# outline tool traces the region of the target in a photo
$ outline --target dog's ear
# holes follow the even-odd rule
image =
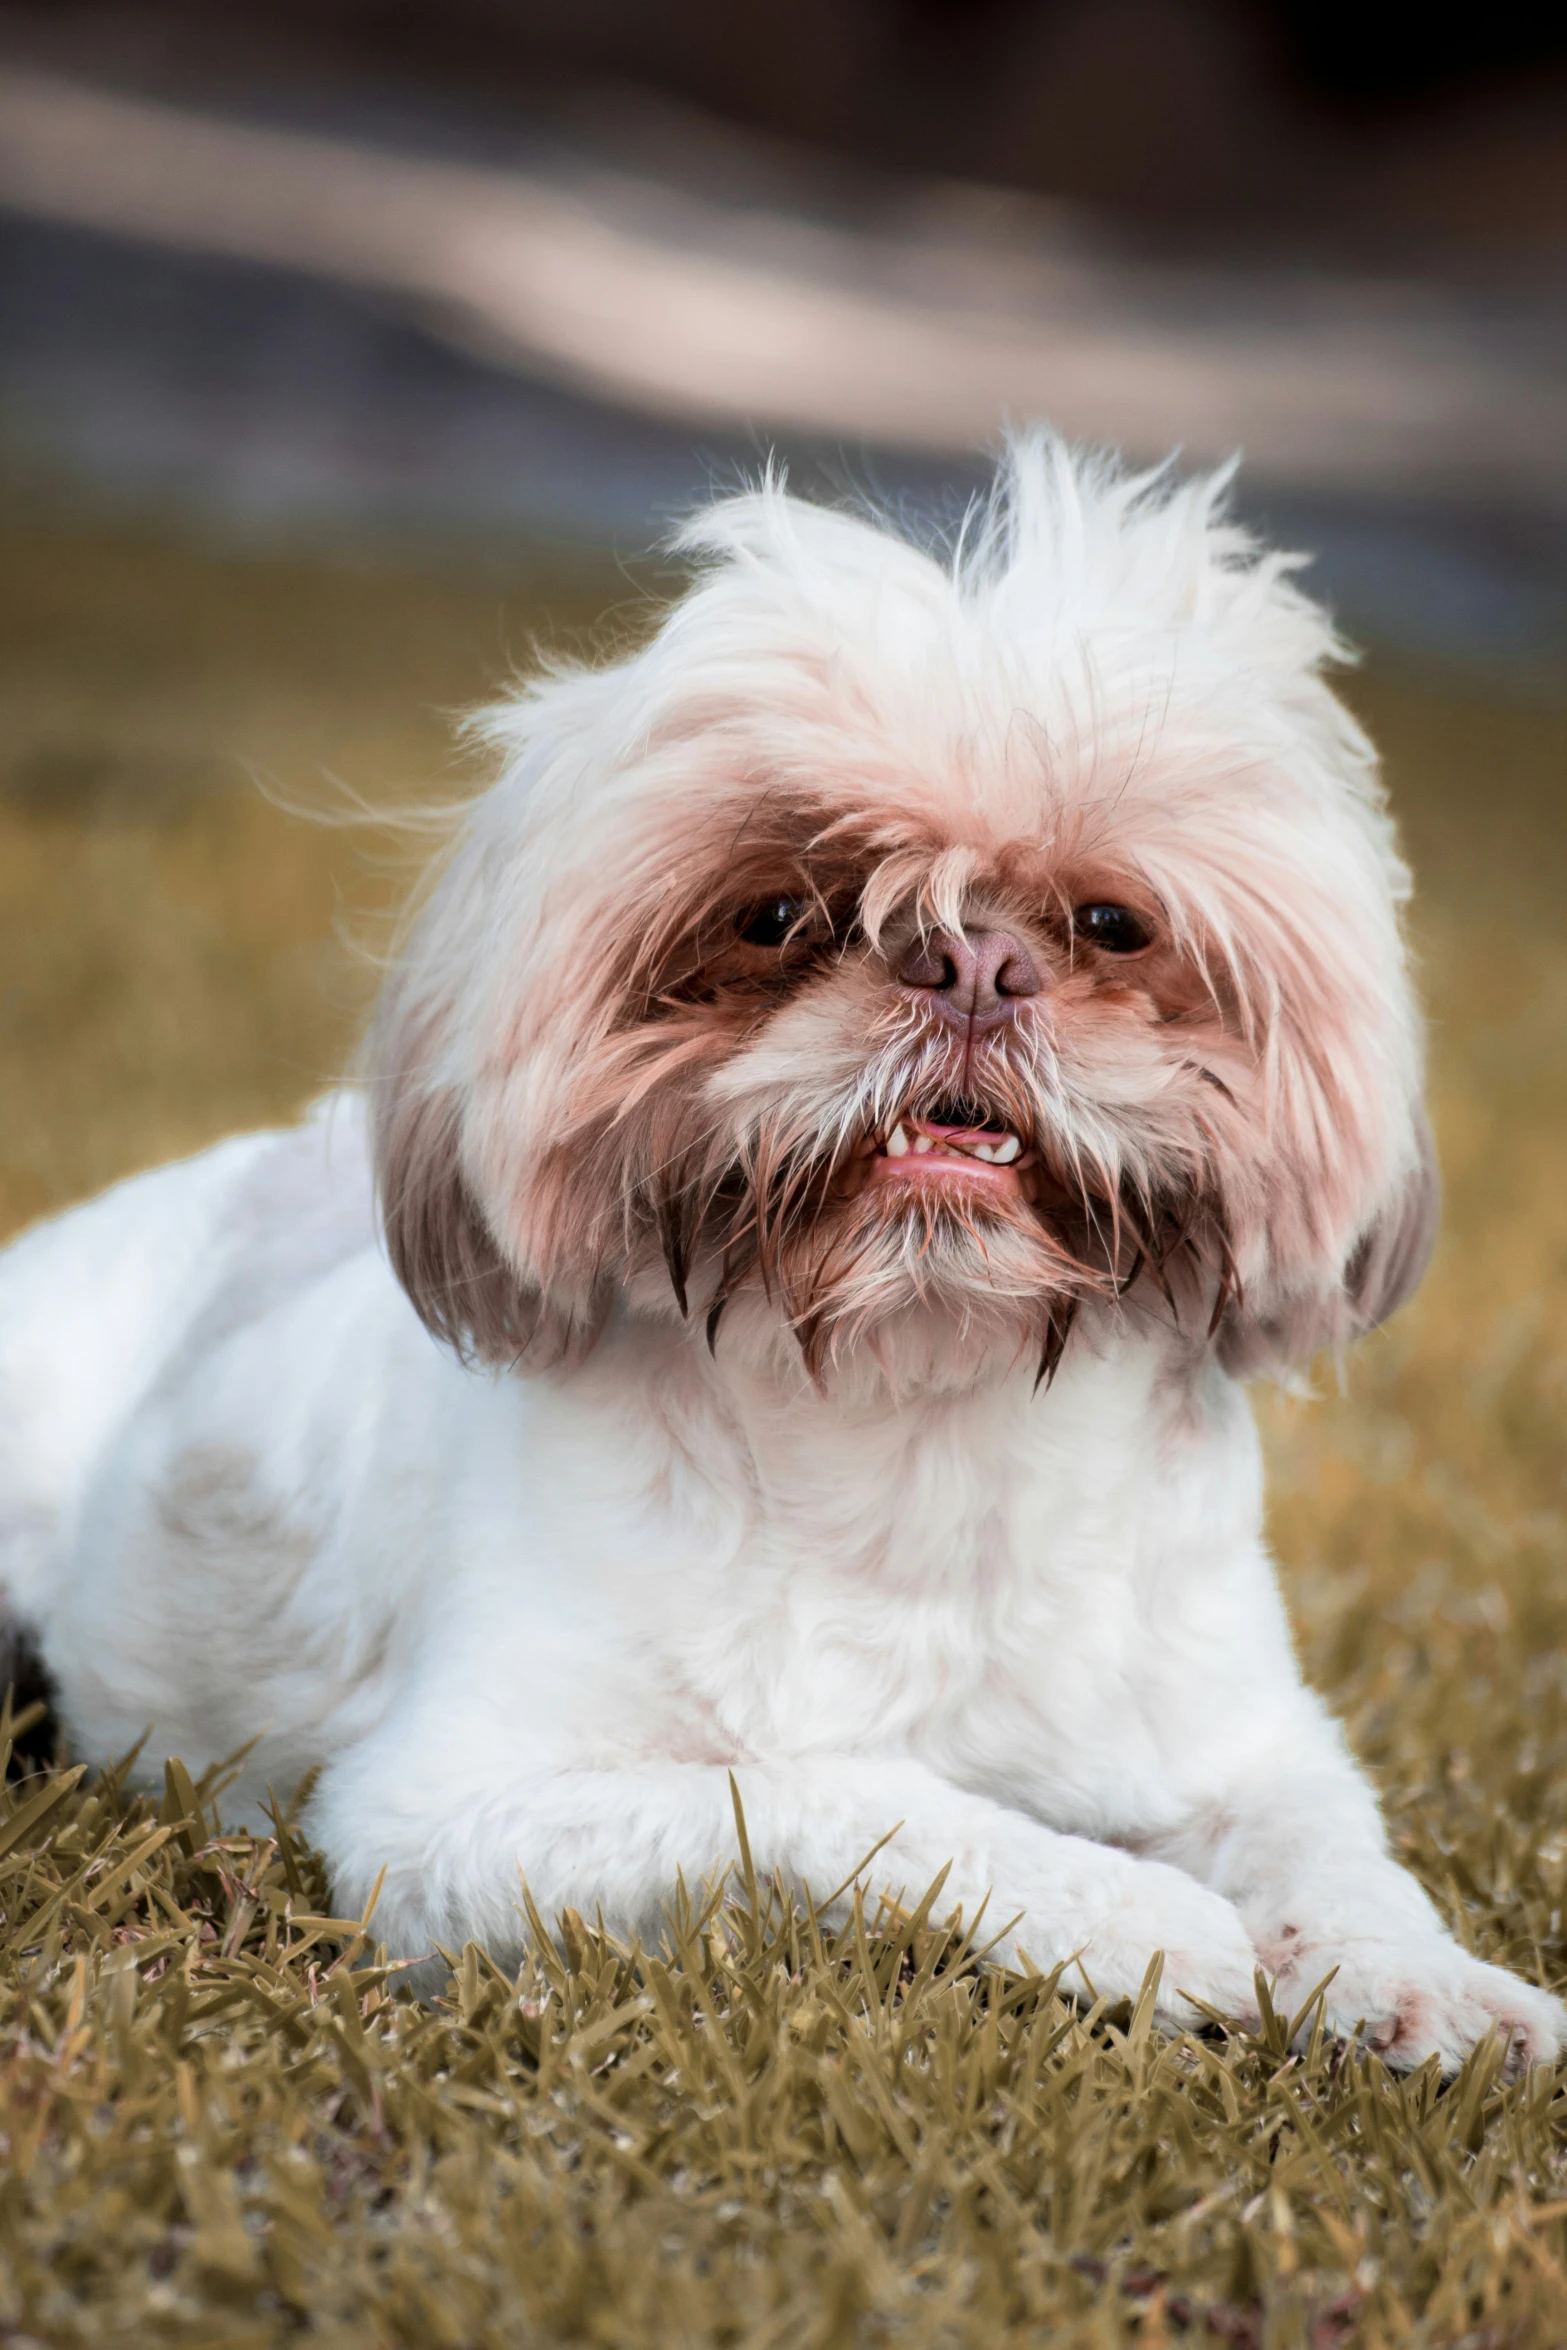
[[[1433,1136],[1423,1108],[1416,1113],[1415,1160],[1402,1183],[1359,1242],[1345,1273],[1345,1295],[1353,1326],[1346,1335],[1357,1336],[1381,1325],[1414,1293],[1424,1275],[1434,1247],[1440,1221],[1441,1183]]]
[[[1441,1184],[1433,1137],[1423,1107],[1414,1110],[1411,1163],[1355,1243],[1336,1285],[1304,1296],[1287,1298],[1253,1313],[1242,1307],[1227,1314],[1219,1335],[1219,1355],[1226,1369],[1238,1376],[1281,1371],[1306,1360],[1325,1346],[1346,1344],[1384,1323],[1415,1293],[1430,1260],[1440,1222]]]
[[[376,1176],[384,1238],[392,1266],[425,1325],[462,1354],[493,1362],[516,1361],[540,1336],[540,1302],[506,1262],[465,1177],[461,1164],[458,1103],[455,1088],[422,1084],[418,1076],[389,1062],[385,1028],[381,1029],[373,1073]]]
[[[527,1247],[527,1226],[507,1235],[497,1223],[497,1202],[517,1206],[516,1155],[496,1150],[494,1140],[525,1132],[515,1104],[496,1097],[494,1074],[475,1069],[471,941],[486,936],[486,906],[457,886],[439,889],[383,992],[366,1046],[377,1198],[387,1256],[426,1327],[467,1359],[530,1369],[581,1357],[595,1338],[608,1302],[592,1279],[545,1278]],[[474,1161],[487,1132],[495,1172],[486,1186]]]

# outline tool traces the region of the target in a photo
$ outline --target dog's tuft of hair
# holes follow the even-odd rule
[[[370,1046],[381,1206],[393,1263],[430,1327],[483,1359],[543,1365],[584,1352],[616,1302],[696,1318],[716,1345],[731,1301],[748,1298],[747,1329],[787,1333],[818,1380],[855,1355],[891,1366],[929,1355],[929,1333],[1055,1364],[1082,1310],[1175,1315],[1237,1370],[1280,1368],[1383,1319],[1420,1277],[1434,1224],[1435,1172],[1420,1108],[1422,1045],[1400,920],[1408,888],[1367,740],[1324,677],[1347,653],[1287,556],[1262,550],[1228,512],[1229,475],[1134,474],[1037,431],[1012,444],[994,492],[948,543],[919,544],[884,517],[803,503],[775,476],[710,506],[678,535],[694,581],[640,650],[597,672],[557,666],[484,721],[502,773],[474,806],[387,989]],[[900,1118],[951,1128],[953,1105],[972,1126],[1016,1136],[1025,1153],[1011,1185],[872,1181]],[[913,951],[999,929],[1017,941],[1039,983],[986,1026],[907,978]],[[1082,913],[1130,909],[1135,952],[1103,950]]]

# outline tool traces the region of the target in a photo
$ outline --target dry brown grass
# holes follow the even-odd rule
[[[61,531],[23,522],[0,532],[0,1214],[0,1231],[52,1204],[243,1125],[287,1116],[344,1067],[374,976],[366,959],[345,951],[339,932],[374,947],[377,911],[394,901],[407,876],[407,847],[286,816],[276,803],[344,811],[358,794],[390,807],[451,795],[466,785],[453,720],[505,681],[542,625],[571,639],[634,591],[607,566],[468,584],[220,555],[149,538]]]
[[[809,1924],[751,1902],[683,1932],[665,1964],[631,1959],[587,1935],[514,1986],[467,1953],[443,2009],[390,2000],[371,1951],[338,1928],[308,1853],[218,1835],[211,1803],[175,1782],[161,1815],[52,1779],[11,1790],[0,1814],[0,2115],[11,2163],[0,2189],[0,2340],[378,2344],[736,2345],[1146,2343],[1557,2345],[1567,2340],[1567,2104],[1549,2079],[1502,2090],[1482,2064],[1447,2092],[1323,2050],[1289,2062],[1279,2043],[1159,2043],[1136,2017],[1076,2019],[1038,1988],[984,1982],[926,1925],[813,1942]],[[26,524],[0,545],[0,1228],[243,1122],[284,1116],[344,1062],[372,979],[333,939],[336,921],[385,908],[399,885],[350,835],[292,820],[249,788],[247,763],[294,801],[316,796],[325,769],[380,801],[423,794],[453,774],[447,716],[497,684],[546,604],[574,627],[625,586],[610,576],[500,589],[306,568]],[[1354,689],[1384,743],[1423,890],[1417,929],[1434,1017],[1435,1111],[1450,1193],[1446,1235],[1422,1299],[1313,1402],[1267,1402],[1278,1543],[1307,1661],[1381,1778],[1406,1855],[1475,1944],[1557,1985],[1567,1973],[1567,842],[1562,711],[1372,671]]]

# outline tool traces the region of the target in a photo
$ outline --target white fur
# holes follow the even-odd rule
[[[142,1768],[178,1753],[194,1768],[255,1740],[237,1800],[249,1809],[321,1766],[308,1820],[349,1909],[387,1872],[376,1929],[405,1958],[474,1938],[518,1948],[520,1871],[547,1917],[567,1905],[652,1936],[679,1870],[694,1882],[732,1850],[729,1772],[739,1783],[758,1866],[829,1892],[894,1828],[871,1874],[915,1897],[949,1863],[946,1900],[1013,1925],[1005,1950],[1126,1994],[1162,1949],[1166,2019],[1191,2020],[1193,1998],[1245,2016],[1261,1964],[1287,2007],[1336,1966],[1327,2012],[1407,2064],[1435,2051],[1449,2067],[1494,2026],[1530,2061],[1563,2045],[1558,2003],[1464,1954],[1388,1851],[1374,1800],[1327,1712],[1301,1682],[1262,1534],[1258,1446],[1243,1389],[1201,1335],[1149,1302],[1088,1302],[1050,1386],[973,1269],[968,1300],[909,1294],[812,1382],[777,1301],[755,1280],[732,1301],[713,1352],[646,1262],[600,1236],[596,1339],[573,1292],[554,1367],[474,1366],[424,1328],[379,1243],[364,1104],[341,1094],[294,1132],[245,1139],[132,1182],[22,1238],[0,1261],[0,1565],[12,1610],[40,1639],[76,1753],[103,1763],[152,1729]],[[1302,914],[1234,1055],[1258,1070],[1257,1129],[1319,1116],[1266,1094],[1299,957],[1356,956],[1367,1090],[1382,1089],[1353,1178],[1335,1160],[1307,1202],[1260,1174],[1238,1207],[1268,1330],[1316,1283],[1325,1297],[1410,1174],[1419,1046],[1393,913],[1402,885],[1362,745],[1315,674],[1331,642],[1313,609],[1219,519],[1211,484],[1176,494],[1083,467],[1036,441],[1036,573],[956,594],[951,573],[869,523],[800,510],[778,492],[706,528],[724,561],[648,649],[617,670],[550,681],[494,722],[515,763],[472,823],[392,991],[391,1035],[411,994],[432,1023],[418,1064],[380,1047],[382,1091],[454,1090],[463,1171],[503,1278],[568,1291],[582,1268],[540,1269],[518,1171],[602,1027],[548,1061],[573,1011],[553,909],[614,904],[620,864],[653,852],[677,778],[705,762],[715,809],[749,788],[760,746],[804,769],[834,755],[826,713],[777,676],[826,656],[865,759],[930,778],[962,743],[968,854],[935,881],[962,899],[986,855],[981,823],[1039,829],[1018,774],[1048,737],[1080,777],[1139,713],[1147,870],[1163,860],[1162,900],[1240,968],[1265,952],[1206,875],[1252,856],[1264,898],[1295,856],[1361,931],[1322,939]],[[868,1051],[826,1030],[829,974],[703,1095],[730,1116],[815,1069],[824,1124],[873,1084]],[[1147,1061],[1122,1062],[1121,1158],[1167,1146]],[[1197,801],[1209,862],[1182,865],[1180,812]],[[1270,776],[1223,809],[1224,775],[1251,760]],[[1072,1117],[1070,1054],[1059,1039],[1053,1082]]]

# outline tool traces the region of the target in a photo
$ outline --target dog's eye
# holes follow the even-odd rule
[[[1095,903],[1074,909],[1073,930],[1097,946],[1113,954],[1131,954],[1150,944],[1150,932],[1139,916],[1124,906],[1108,903]]]
[[[804,911],[803,902],[786,895],[778,895],[744,910],[737,916],[735,926],[740,938],[749,944],[765,948],[782,946],[798,924]]]

